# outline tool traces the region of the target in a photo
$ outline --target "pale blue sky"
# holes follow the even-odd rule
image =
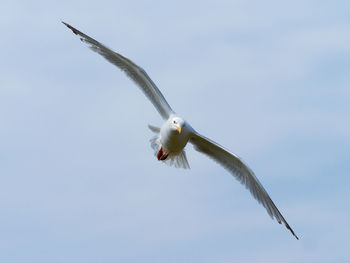
[[[350,1],[171,1],[15,1],[6,0],[1,2],[0,17],[1,50],[0,71],[0,262],[177,262],[296,262],[300,263],[349,262],[350,208],[349,202],[350,142],[350,30]],[[170,105],[199,131],[241,156],[254,171],[301,240],[296,240],[285,228],[269,218],[266,212],[234,178],[216,164],[188,147],[187,154],[192,169],[188,171],[168,167],[155,159],[149,143],[152,134],[147,127],[148,123],[160,126],[161,118],[151,104],[131,81],[120,71],[92,52],[61,24],[62,19],[131,59],[145,69],[166,97]]]

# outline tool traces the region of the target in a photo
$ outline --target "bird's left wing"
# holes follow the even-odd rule
[[[268,213],[271,217],[276,219],[279,223],[283,222],[287,229],[298,239],[298,238],[294,232],[275,205],[262,185],[256,177],[251,169],[246,165],[245,165],[241,159],[221,146],[207,138],[197,133],[194,133],[191,138],[190,141],[194,146],[196,150],[200,152],[205,154],[217,162],[221,165],[239,180],[251,193],[256,200],[264,206]]]
[[[163,118],[164,119],[168,119],[171,114],[173,114],[173,111],[170,106],[167,102],[164,97],[155,84],[143,69],[137,65],[127,58],[113,51],[97,41],[83,33],[78,30],[65,22],[61,22],[74,32],[73,33],[80,36],[82,41],[90,45],[90,48],[94,51],[103,56],[103,57],[126,73],[141,89],[152,103]]]

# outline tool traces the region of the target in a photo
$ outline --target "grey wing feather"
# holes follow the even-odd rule
[[[90,48],[94,51],[103,56],[103,57],[126,73],[141,89],[150,100],[155,107],[163,118],[164,119],[168,119],[173,112],[173,111],[155,84],[143,69],[137,65],[127,58],[113,51],[97,41],[83,33],[78,30],[65,22],[61,22],[74,32],[73,33],[80,36],[82,41],[90,45]]]
[[[279,223],[283,222],[287,229],[298,239],[298,238],[294,232],[275,205],[262,185],[256,177],[251,169],[240,160],[240,158],[235,155],[216,143],[205,137],[195,132],[190,140],[190,141],[194,146],[196,150],[200,152],[205,154],[220,164],[240,181],[251,193],[256,200],[264,206],[268,213],[271,217],[276,219]]]
[[[160,133],[160,128],[157,127],[149,124],[148,126],[151,131],[155,133]]]

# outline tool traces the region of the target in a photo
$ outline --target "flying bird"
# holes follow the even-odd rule
[[[251,169],[237,156],[220,145],[195,131],[188,122],[174,112],[160,91],[155,84],[144,70],[129,59],[113,51],[99,42],[66,23],[62,22],[65,25],[75,34],[79,36],[81,41],[89,45],[92,50],[98,53],[125,73],[129,78],[135,82],[154,106],[164,120],[163,124],[160,128],[149,125],[149,128],[156,134],[150,141],[153,149],[158,160],[179,168],[189,169],[189,165],[184,149],[188,142],[193,145],[196,150],[206,155],[221,165],[249,190],[255,199],[265,208],[272,219],[276,219],[279,224],[283,223],[296,239],[299,239],[282,215],[268,194]]]

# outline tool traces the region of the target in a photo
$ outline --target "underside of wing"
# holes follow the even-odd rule
[[[83,33],[78,30],[65,22],[61,22],[74,32],[74,34],[79,35],[81,40],[89,45],[91,49],[99,54],[126,73],[141,89],[150,100],[160,114],[164,119],[168,119],[173,112],[171,108],[155,84],[143,69],[127,58],[113,51],[97,41]]]
[[[280,225],[283,221],[283,223],[290,232],[298,239],[298,238],[294,232],[275,205],[262,185],[256,177],[251,169],[238,157],[221,146],[207,138],[195,132],[190,140],[190,141],[194,146],[196,150],[206,155],[220,164],[242,183],[251,193],[256,200],[264,206],[268,213],[271,217],[276,219]]]

